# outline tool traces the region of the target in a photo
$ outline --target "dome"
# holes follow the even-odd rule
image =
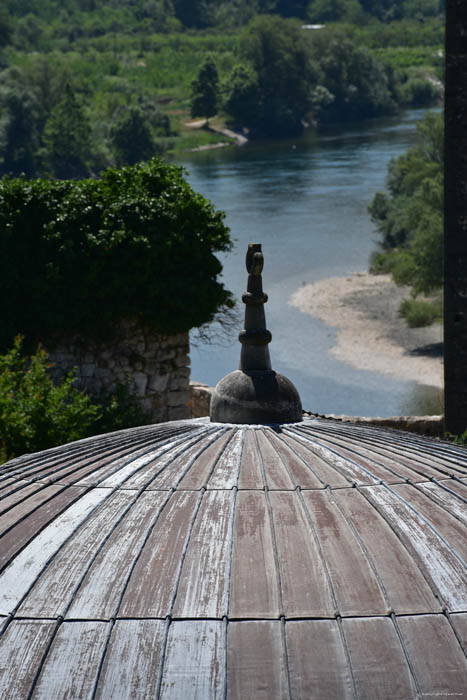
[[[267,346],[272,336],[265,327],[261,245],[251,244],[247,255],[248,283],[240,369],[218,382],[210,418],[174,422],[125,430],[84,440],[12,460],[0,469],[0,696],[12,700],[147,700],[382,700],[464,695],[467,684],[467,451],[461,447],[400,432],[302,416],[300,398],[293,384],[272,370]]]
[[[461,447],[403,433],[307,417],[301,422],[274,426],[213,423],[204,418],[120,431],[22,457],[5,464],[1,470],[0,695],[8,700],[82,698],[240,699],[409,698],[465,694],[467,675],[467,584],[466,580],[467,454]]]

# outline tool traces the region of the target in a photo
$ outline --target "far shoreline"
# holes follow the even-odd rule
[[[289,298],[289,303],[304,313],[315,317],[337,330],[335,343],[330,352],[340,360],[358,369],[389,375],[399,379],[439,388],[443,387],[442,328],[439,323],[426,328],[408,328],[404,320],[398,316],[398,307],[401,300],[409,295],[409,288],[396,286],[389,275],[375,275],[363,272],[343,277],[333,277],[302,286]]]

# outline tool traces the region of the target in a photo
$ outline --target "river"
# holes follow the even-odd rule
[[[376,235],[366,209],[376,191],[383,189],[389,161],[415,142],[415,124],[424,112],[413,110],[396,116],[343,127],[330,128],[319,134],[308,133],[300,139],[258,143],[186,154],[181,162],[187,170],[190,184],[224,211],[234,244],[232,252],[220,256],[223,267],[223,282],[239,299],[247,284],[244,257],[248,242],[262,242],[265,261],[263,285],[270,298],[266,308],[267,326],[274,336],[270,348],[273,368],[289,377],[299,389],[304,409],[319,413],[384,416],[431,411],[428,404],[436,390],[376,373],[355,369],[333,357],[329,352],[336,330],[290,306],[287,301],[301,284],[367,270],[370,253],[375,249]],[[216,327],[212,328],[213,340],[207,344],[192,334],[191,378],[212,385],[238,366],[240,346],[236,338],[242,323],[239,319],[239,327],[221,335]],[[240,319],[243,315],[243,303],[238,303]]]

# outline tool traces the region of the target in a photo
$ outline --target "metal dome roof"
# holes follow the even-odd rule
[[[218,424],[205,420],[168,423],[96,437],[13,460],[0,469],[0,624],[0,696],[12,700],[30,698],[171,698],[273,699],[410,698],[467,693],[467,536],[467,452],[460,447],[387,430],[346,425],[319,419],[306,419],[300,423],[273,427]]]

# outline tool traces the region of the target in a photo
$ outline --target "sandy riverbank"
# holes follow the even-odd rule
[[[390,375],[399,379],[416,381],[421,384],[442,387],[443,382],[442,367],[442,327],[438,323],[430,327],[410,329],[398,315],[399,302],[408,296],[408,288],[397,287],[388,275],[373,275],[361,273],[347,277],[325,279],[313,284],[303,286],[290,298],[289,303],[305,313],[316,317],[337,330],[336,342],[331,351],[337,358],[357,368]]]

